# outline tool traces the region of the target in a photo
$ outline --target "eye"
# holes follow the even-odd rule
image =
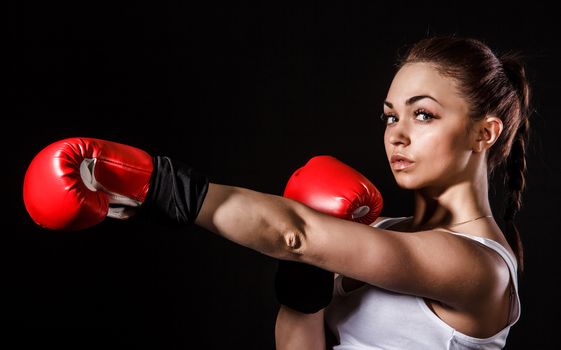
[[[397,116],[390,114],[382,113],[380,117],[380,118],[383,123],[383,124],[388,125],[395,123],[397,120]]]
[[[433,119],[435,119],[435,117],[432,113],[428,112],[423,109],[419,109],[414,112],[416,119],[425,122],[429,122]]]

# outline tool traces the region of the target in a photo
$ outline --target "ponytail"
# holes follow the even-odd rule
[[[510,152],[506,160],[505,169],[505,184],[508,190],[503,217],[505,224],[505,235],[516,255],[518,261],[519,271],[523,271],[524,256],[523,251],[523,246],[520,233],[516,225],[516,217],[522,206],[522,195],[526,186],[526,173],[527,169],[526,154],[526,150],[529,139],[530,121],[530,91],[525,72],[520,56],[513,54],[507,54],[501,58],[504,71],[508,79],[516,91],[519,102],[518,115],[519,125],[513,138]]]

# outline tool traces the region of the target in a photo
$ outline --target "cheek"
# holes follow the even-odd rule
[[[418,139],[416,150],[422,159],[426,169],[438,172],[454,173],[462,169],[465,165],[469,154],[466,150],[465,136],[457,134],[435,135],[427,135]]]

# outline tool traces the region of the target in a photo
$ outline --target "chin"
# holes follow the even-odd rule
[[[396,181],[396,182],[398,186],[399,187],[403,189],[412,190],[416,189],[416,187],[415,185],[408,182],[400,181]]]
[[[419,189],[423,187],[423,184],[421,183],[411,175],[399,173],[400,174],[394,174],[394,177],[398,186],[403,189],[412,190],[414,190]]]

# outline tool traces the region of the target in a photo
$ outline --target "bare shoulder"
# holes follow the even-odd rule
[[[493,250],[478,241],[468,237],[451,233],[444,230],[433,230],[417,233],[424,238],[421,244],[430,256],[430,260],[419,258],[416,262],[427,264],[429,279],[433,281],[432,285],[427,286],[427,302],[435,314],[444,321],[458,330],[466,334],[484,338],[496,333],[503,328],[508,316],[509,305],[510,271],[502,257]]]
[[[456,283],[460,283],[466,294],[471,295],[478,294],[481,298],[484,294],[493,293],[493,289],[508,282],[509,278],[509,271],[503,259],[496,252],[474,240],[460,235],[456,235],[443,230],[432,230],[418,233],[426,239],[422,243],[424,251],[431,252],[431,257],[445,266],[442,272],[449,274],[449,278],[441,277],[445,280],[448,279],[453,286]],[[473,284],[466,284],[465,280],[473,281]],[[438,267],[433,265],[434,270]],[[462,294],[459,290],[457,294]]]
[[[475,240],[464,235],[459,235],[443,229],[434,229],[425,231],[411,232],[416,236],[422,240],[416,240],[416,244],[420,245],[427,251],[441,251],[441,254],[448,259],[454,259],[454,256],[463,266],[465,263],[474,264],[481,264],[496,263],[497,257],[501,258],[497,253]]]
[[[396,252],[386,255],[386,264],[394,264],[391,273],[396,273],[399,277],[392,277],[383,282],[387,288],[400,292],[423,296],[443,302],[459,309],[470,309],[472,305],[497,293],[497,290],[502,290],[509,279],[509,272],[501,258],[495,252],[471,239],[442,230],[432,230],[402,233],[404,232],[389,230],[388,235],[394,239]]]

